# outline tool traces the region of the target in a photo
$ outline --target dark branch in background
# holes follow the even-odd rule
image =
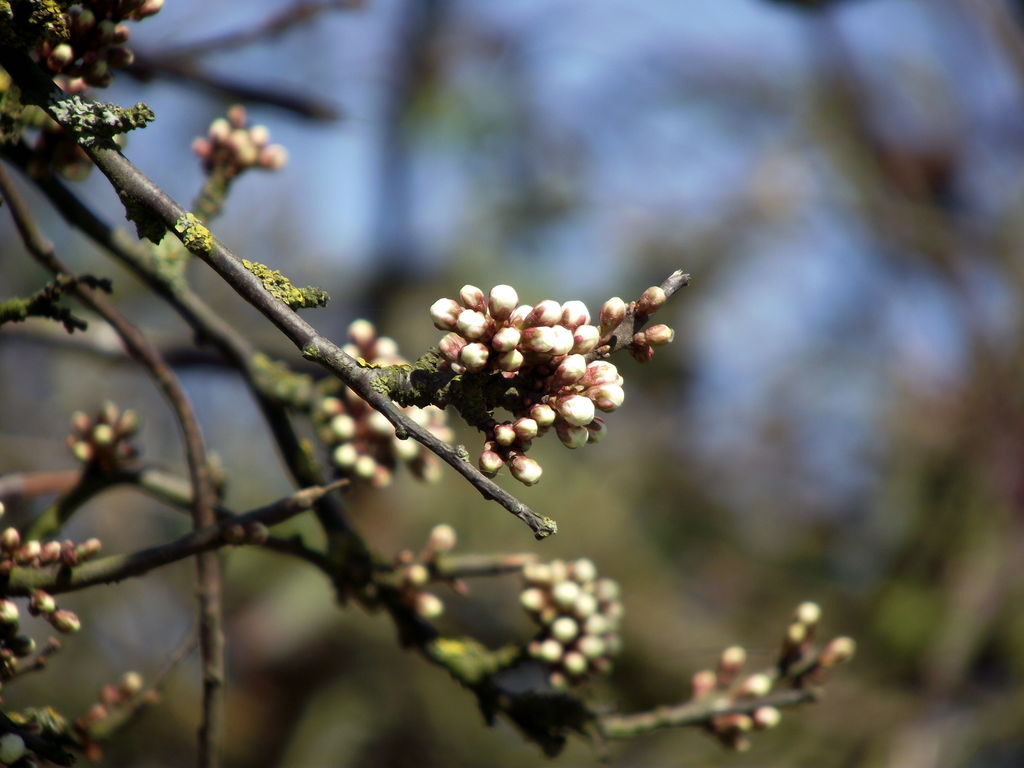
[[[17,297],[0,302],[0,326],[9,322],[22,322],[31,317],[48,318],[62,323],[68,334],[78,330],[84,331],[87,327],[86,322],[58,303],[61,296],[73,287],[74,280],[65,276],[60,276],[29,297],[23,298]],[[89,275],[83,275],[76,279],[91,288],[99,288],[108,292],[110,288],[109,281],[102,280]]]
[[[194,495],[193,524],[196,529],[214,524],[216,495],[210,477],[201,431],[190,403],[178,379],[141,332],[124,317],[111,302],[79,281],[73,281],[71,289],[77,297],[108,322],[120,336],[128,352],[143,365],[168,403],[183,434],[187,462]],[[224,707],[223,702],[224,648],[220,597],[221,591],[220,563],[215,555],[201,554],[196,558],[200,615],[200,640],[204,672],[203,716],[200,731],[200,766],[218,766],[223,734]],[[0,187],[26,246],[35,259],[57,276],[72,277],[72,272],[55,256],[52,245],[38,231],[27,206],[19,195],[5,169],[0,165]]]
[[[255,525],[271,526],[309,510],[320,498],[344,485],[346,481],[341,480],[326,486],[304,489],[272,504],[238,516],[225,517],[213,525],[205,526],[171,542],[128,554],[110,556],[90,561],[74,567],[60,566],[41,568],[13,567],[4,586],[4,593],[11,595],[30,595],[34,589],[42,589],[52,594],[75,591],[99,584],[111,583],[146,573],[156,568],[234,543],[236,538],[245,543],[245,529]],[[236,537],[240,528],[243,536]]]
[[[310,96],[296,94],[293,89],[277,89],[263,85],[248,84],[210,72],[196,63],[204,55],[221,53],[230,49],[267,41],[284,33],[293,27],[306,23],[325,11],[354,9],[363,6],[362,0],[331,0],[327,2],[296,2],[280,10],[253,26],[190,43],[175,45],[153,52],[135,51],[134,61],[124,71],[144,83],[160,77],[194,84],[236,101],[264,104],[282,109],[312,120],[331,121],[339,119],[343,114],[336,106]]]

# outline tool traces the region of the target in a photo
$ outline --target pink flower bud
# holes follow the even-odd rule
[[[505,462],[497,452],[490,450],[485,450],[481,452],[478,461],[478,465],[482,473],[488,476],[493,476],[503,467]]]
[[[777,708],[770,706],[757,707],[752,716],[754,727],[760,730],[766,730],[777,726],[780,721],[782,716],[780,712]]]
[[[517,349],[513,349],[498,355],[497,360],[497,366],[501,371],[512,372],[517,371],[524,362],[524,357]]]
[[[462,348],[466,346],[467,342],[464,338],[454,333],[449,333],[441,339],[438,343],[439,350],[446,359],[452,362],[458,361]]]
[[[508,319],[508,324],[513,327],[517,328],[521,330],[525,327],[527,317],[532,313],[533,309],[532,305],[521,305],[512,312]]]
[[[81,623],[77,615],[70,611],[66,610],[58,610],[50,615],[49,619],[52,626],[58,631],[62,633],[69,634],[77,632],[81,627]]]
[[[573,395],[564,399],[559,403],[558,410],[559,414],[571,425],[581,427],[587,425],[593,420],[595,414],[594,403],[589,398],[578,395]]]
[[[586,396],[592,400],[597,408],[605,412],[610,412],[619,408],[624,400],[624,391],[621,386],[613,384],[603,384],[597,387],[589,389],[585,392]]]
[[[586,427],[572,425],[560,420],[555,426],[557,435],[562,443],[567,447],[574,450],[587,444],[589,433]]]
[[[269,170],[279,170],[287,164],[288,158],[288,152],[286,148],[279,144],[274,144],[263,147],[259,152],[258,159],[258,164],[262,167]]]
[[[487,304],[486,299],[482,290],[475,286],[467,284],[460,289],[460,300],[463,306],[469,309],[482,313],[486,313]]]
[[[497,331],[491,339],[491,345],[496,351],[503,352],[507,352],[513,350],[518,344],[522,335],[519,330],[513,327],[505,327]]]
[[[523,417],[516,420],[512,425],[517,439],[522,442],[528,441],[533,439],[537,436],[539,429],[537,422],[533,418]]]
[[[196,137],[192,143],[192,150],[197,157],[203,160],[207,159],[212,154],[212,145],[209,139],[202,137]]]
[[[48,62],[53,70],[58,71],[74,60],[74,52],[71,46],[65,43],[56,46],[51,52],[48,58]]]
[[[585,358],[579,354],[573,354],[564,358],[557,368],[552,378],[552,387],[558,388],[575,383],[581,379],[587,369],[587,364]]]
[[[620,297],[613,297],[606,301],[602,307],[600,313],[600,333],[602,337],[615,329],[622,321],[625,316],[626,310],[625,302]]]
[[[488,305],[491,314],[497,321],[502,321],[509,317],[518,305],[518,295],[514,288],[508,285],[501,284],[493,287],[490,291]]]
[[[526,485],[531,486],[536,484],[540,480],[542,473],[542,468],[536,461],[526,456],[518,455],[511,462],[510,469],[513,477]]]
[[[645,291],[637,303],[637,312],[640,314],[648,315],[653,313],[665,303],[667,297],[663,289],[657,286],[652,286]]]
[[[553,408],[546,404],[534,404],[530,409],[529,414],[532,419],[537,423],[539,428],[545,428],[550,426],[555,422],[556,414]]]
[[[548,326],[541,326],[537,327],[528,327],[523,331],[521,340],[526,349],[532,352],[540,354],[549,353],[554,345],[556,339],[552,328]]]
[[[616,384],[620,382],[620,377],[614,364],[606,361],[593,361],[587,366],[587,370],[578,382],[585,387],[597,386],[608,383]]]
[[[560,320],[562,315],[562,309],[558,302],[551,300],[544,300],[535,305],[525,321],[526,326],[552,326]]]
[[[568,354],[571,350],[574,343],[574,339],[572,331],[561,325],[556,325],[551,328],[553,341],[550,355],[557,356]]]
[[[468,371],[475,372],[481,371],[486,367],[489,357],[490,352],[486,345],[478,342],[468,344],[462,348],[459,359]]]
[[[376,339],[376,329],[370,321],[361,318],[353,321],[348,328],[348,336],[351,342],[362,348],[368,347]]]
[[[567,327],[571,330],[575,330],[578,326],[590,323],[590,313],[583,301],[573,300],[564,303],[562,306],[561,324]]]
[[[457,319],[457,327],[462,336],[471,341],[481,338],[485,334],[487,326],[487,318],[481,312],[471,309],[466,309],[461,312]]]
[[[513,444],[516,439],[516,432],[511,424],[497,424],[494,429],[494,438],[495,442],[502,446],[508,446]]]
[[[674,330],[668,326],[663,324],[658,324],[650,327],[644,331],[644,335],[646,342],[652,346],[661,346],[670,343],[674,337]]]
[[[573,353],[586,354],[596,348],[600,339],[600,331],[596,326],[586,324],[578,326],[574,333],[574,342],[572,350]]]

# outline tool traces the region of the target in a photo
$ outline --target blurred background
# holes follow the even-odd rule
[[[425,310],[463,285],[514,284],[525,300],[633,298],[680,266],[694,279],[658,316],[676,329],[676,341],[643,367],[622,359],[627,395],[604,444],[569,453],[552,437],[533,450],[547,471],[535,488],[500,480],[535,509],[558,519],[560,535],[537,544],[522,525],[447,470],[440,485],[425,487],[401,472],[390,489],[352,499],[354,522],[376,550],[417,549],[439,521],[458,528],[461,552],[535,551],[545,557],[588,557],[623,586],[627,614],[624,654],[594,695],[623,712],[686,699],[692,672],[711,665],[726,644],[746,645],[753,665],[770,664],[793,606],[806,599],[823,605],[823,632],[857,637],[858,658],[833,676],[822,703],[785,713],[781,727],[757,736],[750,754],[727,753],[697,730],[670,731],[611,746],[611,765],[996,767],[1024,765],[1024,186],[1024,4],[994,0],[915,0],[647,2],[396,0],[338,3],[276,33],[229,41],[290,8],[288,2],[180,2],[132,29],[141,80],[120,73],[104,98],[154,107],[157,123],[129,137],[126,154],[179,201],[190,202],[203,178],[189,144],[247,88],[249,114],[291,153],[284,171],[240,179],[213,231],[234,251],[330,291],[331,305],[305,317],[335,339],[355,317],[368,317],[412,359],[439,338]],[[229,766],[521,766],[547,763],[505,723],[486,729],[472,699],[438,670],[399,649],[387,618],[339,608],[316,570],[267,552],[236,551],[227,561]],[[74,467],[63,442],[72,410],[94,411],[105,398],[141,411],[143,457],[183,472],[181,445],[170,415],[138,367],[77,343],[58,343],[37,323],[0,332],[0,469],[5,473]],[[8,706],[51,704],[74,716],[126,668],[152,675],[191,625],[193,566],[184,562],[142,579],[67,596],[85,627],[43,673],[3,692]],[[226,503],[241,511],[289,492],[288,481],[255,406],[237,375],[205,360],[183,358],[179,370],[228,477]],[[107,765],[170,766],[192,759],[198,711],[198,667],[193,657],[171,675],[163,701],[108,746]],[[116,302],[166,350],[191,344],[188,330],[164,304],[60,221],[41,195],[22,183],[48,235],[75,268],[114,278]],[[164,541],[187,527],[183,517],[125,489],[100,497],[75,517],[68,535],[99,535],[110,552]],[[468,598],[446,592],[442,630],[499,645],[532,634],[511,578],[474,582]],[[293,361],[296,352],[201,264],[189,274],[199,292],[260,347]],[[29,293],[45,282],[0,209],[0,284],[3,296]],[[75,189],[110,221],[122,221],[123,208],[96,172]],[[577,739],[553,765],[593,765],[593,750]],[[15,524],[40,511],[43,500],[10,511]]]

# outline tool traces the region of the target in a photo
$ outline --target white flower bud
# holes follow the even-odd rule
[[[598,602],[596,598],[593,594],[586,592],[582,592],[577,598],[573,605],[572,611],[579,619],[584,620],[595,613],[598,608]]]
[[[508,285],[502,284],[493,287],[490,291],[488,305],[491,314],[496,320],[501,321],[509,317],[516,308],[519,300],[518,295],[514,288]]]
[[[349,469],[354,466],[359,457],[356,447],[351,443],[343,443],[333,450],[331,457],[335,466],[341,469]]]
[[[525,304],[516,308],[511,314],[508,319],[508,325],[521,330],[525,327],[526,320],[532,312],[534,308],[530,305]]]
[[[471,341],[481,338],[485,334],[487,326],[487,319],[481,312],[471,309],[466,309],[461,312],[457,319],[457,325],[459,333],[465,338]]]
[[[14,763],[26,754],[27,749],[23,739],[19,734],[9,732],[0,737],[0,762],[8,765]]]
[[[434,619],[440,617],[444,611],[444,604],[438,597],[430,593],[424,592],[416,594],[415,601],[415,609],[418,614],[426,619]]]
[[[560,401],[557,412],[570,424],[579,427],[583,427],[591,422],[595,415],[594,402],[587,398],[579,395],[572,395]]]
[[[590,362],[584,375],[578,382],[585,387],[597,386],[601,384],[609,383],[621,385],[621,378],[614,364],[602,360]]]
[[[344,413],[340,413],[332,418],[330,422],[330,429],[331,433],[335,439],[342,442],[351,440],[356,435],[356,422],[352,417]]]
[[[348,326],[348,334],[350,341],[360,347],[367,347],[373,342],[376,337],[376,330],[372,323],[365,319],[356,319]]]
[[[583,376],[587,369],[587,364],[585,358],[580,354],[572,354],[564,358],[557,368],[552,378],[552,387],[557,388],[576,383]]]
[[[580,586],[574,581],[564,580],[555,584],[552,590],[552,596],[555,603],[562,608],[567,609],[571,607],[575,602],[580,593]]]
[[[550,353],[556,341],[556,338],[552,328],[548,326],[540,326],[538,327],[530,327],[523,331],[521,341],[527,350],[540,354]]]
[[[582,675],[587,671],[588,665],[586,658],[583,654],[577,651],[570,651],[563,656],[562,663],[566,671],[574,676],[578,676]]]
[[[571,449],[575,449],[584,446],[588,442],[589,432],[586,427],[572,425],[560,420],[556,425],[556,432],[561,442],[567,447]]]
[[[529,584],[541,586],[549,586],[553,581],[553,575],[550,565],[543,563],[527,563],[523,569],[523,577]]]
[[[221,117],[213,120],[210,125],[208,131],[208,136],[216,143],[224,142],[231,133],[231,126],[227,119]]]
[[[612,412],[622,405],[624,398],[624,391],[621,386],[613,384],[605,384],[589,389],[585,393],[587,397],[591,399],[596,407],[605,412]]]
[[[586,425],[588,432],[588,444],[596,444],[602,442],[607,435],[607,427],[603,419],[599,417],[595,417],[593,421]]]
[[[548,663],[554,664],[558,662],[561,658],[564,650],[562,645],[556,640],[552,638],[548,638],[541,643],[539,649],[538,658]]]
[[[541,403],[531,406],[529,413],[530,417],[535,420],[539,428],[545,428],[551,426],[554,422],[557,416],[553,408],[546,404]]]
[[[647,328],[644,332],[644,338],[647,344],[653,347],[662,346],[671,342],[674,338],[674,330],[668,326],[663,324],[658,324]]]
[[[378,411],[372,411],[366,419],[366,425],[371,432],[381,437],[387,437],[394,435],[394,428],[389,420],[383,414]]]
[[[547,603],[546,593],[541,589],[535,587],[524,590],[520,595],[520,604],[526,610],[532,612],[538,612],[542,610]]]
[[[359,456],[352,468],[355,475],[361,478],[368,480],[373,479],[376,474],[377,466],[377,462],[373,457],[364,454]]]
[[[641,314],[648,315],[653,313],[665,303],[667,297],[663,289],[658,286],[652,286],[645,291],[637,302],[637,312]]]
[[[620,297],[614,297],[607,300],[603,305],[600,311],[599,320],[601,337],[614,330],[621,323],[625,316],[626,310],[626,304]]]
[[[774,727],[778,725],[782,717],[781,713],[777,708],[770,706],[757,707],[752,716],[754,727],[760,730],[766,730]]]
[[[497,331],[491,339],[491,345],[494,350],[501,352],[507,352],[515,349],[521,339],[521,334],[519,330],[513,327],[505,327]]]
[[[590,323],[590,313],[583,301],[573,300],[563,303],[562,308],[561,324],[573,330],[581,325]]]
[[[440,553],[448,552],[456,546],[457,540],[457,534],[455,530],[451,525],[445,524],[440,524],[433,527],[428,537],[427,546],[435,552]]]
[[[561,320],[562,313],[562,309],[558,302],[548,299],[546,299],[535,305],[525,321],[526,326],[552,326]]]
[[[497,424],[494,429],[494,439],[499,445],[508,446],[515,442],[517,436],[512,424]]]
[[[579,629],[577,622],[573,619],[567,616],[561,616],[552,623],[550,630],[553,637],[566,645],[577,636]]]
[[[488,476],[493,476],[499,472],[505,463],[501,456],[496,452],[492,450],[483,450],[478,460],[478,465],[482,473]]]
[[[391,449],[395,458],[401,461],[408,462],[415,460],[419,455],[420,452],[419,445],[415,440],[411,439],[402,440],[394,437],[391,442]]]
[[[573,579],[579,583],[584,584],[593,581],[597,576],[597,569],[593,562],[587,558],[581,558],[574,561],[571,568]]]
[[[560,325],[556,325],[551,328],[552,332],[552,343],[551,354],[555,356],[568,354],[571,350],[574,344],[574,339],[572,331],[564,326]]]
[[[467,344],[467,341],[456,333],[449,333],[438,342],[438,347],[442,354],[448,361],[453,362],[457,361],[462,348]]]
[[[574,332],[574,343],[572,348],[572,352],[580,354],[587,354],[597,347],[600,337],[600,331],[596,326],[585,324],[576,328]]]
[[[460,289],[460,301],[464,307],[483,313],[486,311],[486,300],[483,291],[479,288],[475,286],[467,284]]]
[[[526,485],[531,486],[536,484],[540,480],[542,473],[542,468],[536,461],[528,457],[521,455],[517,455],[511,462],[510,469],[513,476],[518,480]]]
[[[756,673],[746,678],[740,685],[737,694],[742,697],[762,697],[767,695],[772,689],[772,682],[768,675],[761,673]]]
[[[402,573],[402,579],[405,584],[412,587],[423,587],[429,580],[429,571],[426,566],[420,563],[413,563],[406,567]]]
[[[606,578],[602,578],[595,582],[594,592],[597,598],[603,603],[608,603],[618,600],[620,596],[620,589],[618,583],[612,579]]]
[[[578,650],[588,659],[593,659],[602,656],[605,651],[605,643],[601,638],[596,636],[587,634],[582,636],[577,643]]]
[[[610,625],[606,617],[599,613],[595,613],[586,618],[584,625],[584,629],[587,635],[599,636],[603,635],[610,631]]]
[[[808,601],[800,604],[797,608],[794,614],[794,619],[804,625],[813,626],[819,622],[821,614],[821,607],[816,603]]]
[[[481,371],[486,367],[489,358],[490,352],[486,345],[478,342],[474,342],[468,344],[462,348],[459,358],[460,362],[465,366],[468,371],[475,372]]]
[[[524,356],[516,348],[505,352],[500,353],[496,359],[498,368],[502,371],[511,372],[515,372],[520,368],[524,361]]]
[[[516,420],[512,425],[517,439],[522,442],[528,441],[533,439],[537,436],[539,429],[537,422],[533,418],[523,417]]]

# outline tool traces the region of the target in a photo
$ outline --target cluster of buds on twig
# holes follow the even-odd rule
[[[163,0],[89,0],[81,4],[72,5],[66,12],[69,40],[56,42],[44,40],[38,45],[37,56],[52,74],[61,76],[61,86],[71,92],[80,92],[86,86],[107,87],[112,79],[112,69],[123,68],[131,64],[134,56],[127,44],[130,34],[129,27],[123,22],[140,20],[158,12],[163,7]]]
[[[742,672],[748,657],[742,646],[732,646],[724,650],[720,656],[716,669],[699,671],[692,677],[692,701],[699,701],[714,698],[718,710],[739,709],[737,705],[750,704],[746,711],[733,711],[713,716],[705,726],[724,746],[745,752],[750,746],[748,735],[751,731],[771,729],[781,721],[781,714],[778,708],[768,703],[762,704],[757,701],[780,689],[800,689],[812,683],[824,683],[826,670],[851,658],[855,651],[855,643],[850,637],[837,637],[828,642],[821,650],[816,652],[812,642],[821,614],[820,607],[811,601],[798,606],[785,635],[778,663],[767,670],[748,674]]]
[[[632,307],[616,297],[604,302],[595,326],[584,302],[573,300],[561,304],[548,298],[534,305],[520,304],[517,292],[509,285],[495,285],[487,295],[477,286],[467,285],[460,290],[459,299],[441,298],[429,308],[435,327],[449,332],[438,344],[446,365],[457,374],[492,372],[505,378],[516,395],[502,404],[513,415],[511,420],[478,425],[485,433],[486,442],[477,462],[482,472],[491,477],[507,464],[514,478],[530,486],[540,481],[542,467],[526,454],[533,440],[553,428],[564,446],[575,449],[602,440],[607,429],[597,412],[613,412],[624,400],[623,380],[613,363],[597,358],[609,354],[612,337],[630,309],[648,316],[666,301],[663,289],[651,288]],[[653,347],[672,341],[673,332],[662,324],[637,333],[628,347],[635,357],[646,360],[653,354]]]
[[[118,466],[137,457],[138,451],[130,439],[138,432],[139,420],[137,413],[132,410],[120,411],[114,403],[107,401],[95,416],[91,417],[80,411],[74,413],[71,418],[71,431],[66,442],[71,453],[88,468],[105,473],[113,472]]]
[[[20,633],[20,618],[18,606],[14,601],[7,599],[0,599],[0,680],[6,682],[21,672],[20,661],[36,652],[36,643],[30,636]],[[36,590],[32,595],[29,602],[28,611],[32,616],[42,616],[59,632],[66,634],[77,632],[80,628],[80,621],[76,614],[67,610],[59,609],[53,597],[42,590]],[[28,668],[41,669],[50,657],[60,649],[60,644],[56,639],[52,638],[29,664]]]
[[[8,527],[0,531],[0,576],[8,574],[14,566],[30,568],[38,568],[56,565],[71,567],[96,556],[101,551],[102,545],[98,538],[91,538],[78,544],[68,538],[62,541],[52,540],[43,542],[36,539],[23,540],[18,530],[12,527]]]
[[[247,126],[246,109],[240,105],[234,105],[228,109],[226,118],[217,118],[211,123],[206,137],[198,137],[192,143],[193,150],[201,160],[207,174],[216,172],[231,180],[250,167],[268,170],[280,170],[287,162],[287,150],[281,145],[269,143],[269,130],[263,125]]]
[[[385,487],[391,482],[393,470],[398,464],[406,464],[418,479],[435,483],[440,477],[440,465],[436,457],[412,439],[399,440],[390,421],[353,391],[333,380],[327,384],[331,389],[314,404],[313,417],[319,438],[329,450],[331,462],[337,474],[374,487]],[[348,328],[350,342],[343,347],[347,353],[369,365],[393,365],[407,363],[399,356],[394,339],[377,336],[374,326],[366,320],[356,320]],[[402,409],[406,416],[445,442],[452,441],[452,434],[443,411],[434,406],[424,408],[410,407]]]
[[[436,557],[450,552],[457,544],[457,535],[453,527],[447,524],[439,524],[432,529],[422,550],[417,555],[407,549],[399,552],[395,559],[394,571],[405,602],[409,604],[419,616],[429,620],[440,617],[444,611],[444,603],[437,595],[423,590],[431,580]]]
[[[95,739],[97,729],[108,724],[112,720],[120,721],[137,708],[140,700],[149,703],[157,697],[156,691],[145,690],[142,676],[134,671],[128,671],[122,674],[117,684],[107,684],[101,687],[97,699],[86,712],[75,719],[73,723],[73,728],[79,738],[83,750],[87,758],[94,762],[102,757],[102,753]]]
[[[590,559],[579,559],[568,563],[560,560],[543,563],[531,563],[524,566],[523,575],[526,586],[520,595],[520,602],[540,628],[540,633],[528,644],[528,655],[550,667],[548,678],[551,685],[559,689],[580,683],[593,673],[607,673],[611,669],[612,659],[621,649],[621,640],[618,632],[623,613],[618,583],[608,578],[598,578],[596,568]]]

